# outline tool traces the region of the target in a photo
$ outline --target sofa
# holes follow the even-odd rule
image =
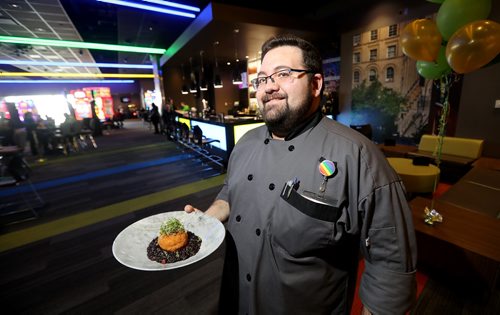
[[[442,178],[446,179],[448,174],[448,179],[453,182],[457,180],[465,174],[472,167],[472,163],[481,156],[483,148],[484,140],[471,138],[449,137],[445,136],[443,139],[443,144],[441,152],[441,163],[440,165]],[[437,149],[439,137],[434,135],[423,135],[419,143],[417,151],[408,152],[408,157],[416,159],[423,158],[427,158],[430,163],[435,163],[437,155]]]

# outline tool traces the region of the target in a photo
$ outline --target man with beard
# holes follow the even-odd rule
[[[227,223],[226,254],[219,312],[228,314],[349,314],[354,294],[360,252],[366,261],[359,293],[364,306],[362,314],[403,314],[411,307],[415,297],[416,245],[411,213],[405,198],[405,192],[400,180],[377,147],[361,134],[321,115],[320,102],[324,85],[321,55],[310,43],[292,35],[285,35],[269,39],[263,44],[261,66],[258,77],[252,81],[261,112],[266,125],[248,132],[236,145],[230,157],[228,171],[223,188],[206,213]],[[191,212],[197,209],[187,204],[184,211]]]

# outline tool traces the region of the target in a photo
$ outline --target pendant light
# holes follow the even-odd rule
[[[185,65],[181,64],[182,78],[182,86],[181,93],[185,95],[185,94],[189,94],[189,91],[187,86],[185,82],[185,75],[184,66]]]
[[[219,42],[217,41],[213,43],[214,51],[215,64],[214,75],[214,88],[222,88],[223,86],[223,85],[220,74],[218,68],[218,63],[216,51],[216,48],[219,44]]]
[[[233,78],[232,82],[234,85],[238,85],[242,84],[242,78],[239,65],[238,50],[238,45],[237,36],[239,32],[239,29],[234,29],[235,52],[235,65],[233,69]]]
[[[197,93],[197,86],[196,77],[193,71],[192,57],[190,57],[190,68],[191,70],[190,75],[190,79],[189,92],[195,94],[193,93]]]
[[[205,91],[208,90],[208,87],[205,75],[203,57],[204,52],[202,49],[200,52],[201,65],[200,82],[200,89],[201,91]]]

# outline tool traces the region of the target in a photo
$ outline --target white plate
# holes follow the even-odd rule
[[[192,213],[187,213],[184,211],[174,211],[151,216],[138,221],[130,225],[117,235],[113,243],[112,250],[114,256],[119,262],[128,267],[139,270],[150,271],[168,270],[186,266],[202,259],[208,256],[218,248],[224,239],[225,233],[225,229],[222,223],[218,220],[199,211]],[[149,244],[158,234],[162,223],[172,217],[174,217],[181,221],[187,231],[190,231],[201,238],[202,241],[200,249],[197,254],[185,260],[172,263],[163,264],[150,260],[147,256],[147,248]]]

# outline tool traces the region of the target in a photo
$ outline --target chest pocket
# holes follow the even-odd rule
[[[291,255],[296,257],[307,256],[309,252],[320,250],[334,245],[335,225],[342,213],[342,207],[335,207],[315,202],[303,197],[293,189],[289,190],[285,187],[279,200],[278,206],[273,213],[273,217],[271,228],[272,241],[277,245],[283,248]]]

